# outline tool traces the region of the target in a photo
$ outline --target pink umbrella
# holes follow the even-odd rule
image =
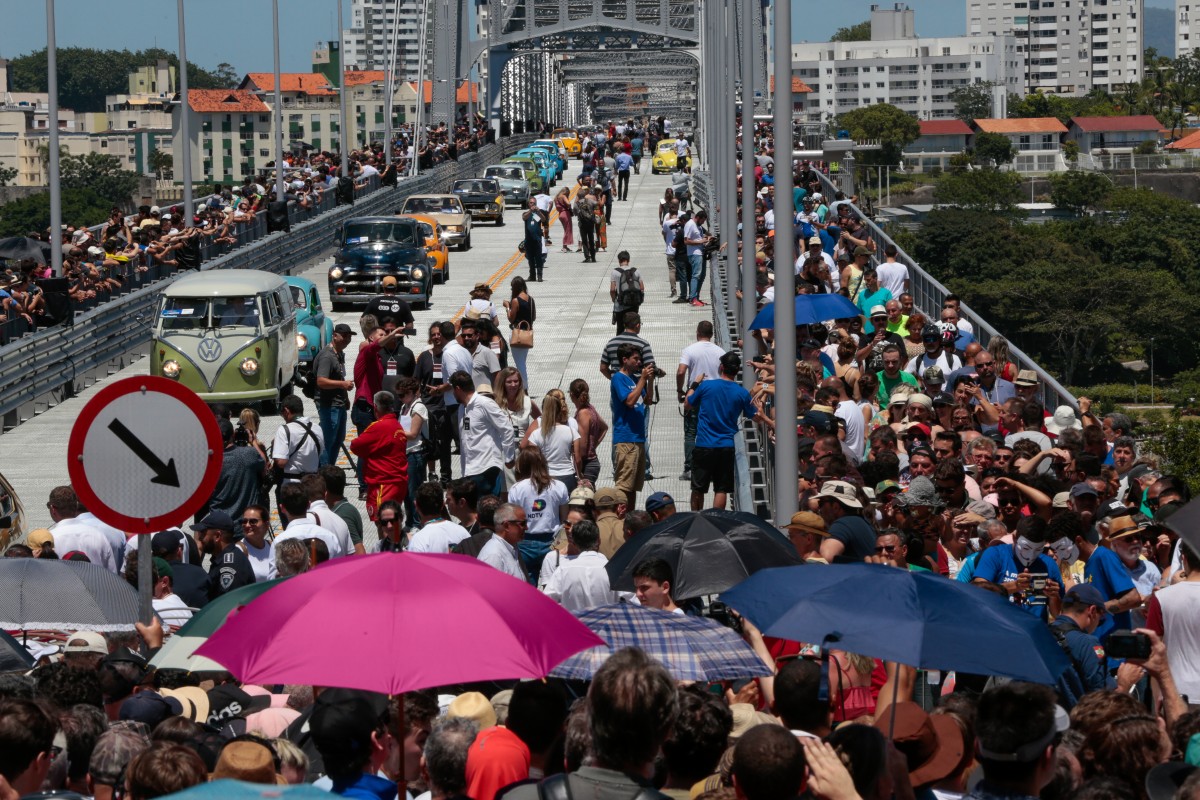
[[[383,553],[332,560],[312,571],[290,579],[259,596],[232,617],[195,652],[224,666],[243,682],[263,684],[289,683],[361,689],[393,694],[456,683],[544,676],[570,655],[605,643],[572,615],[532,587],[477,560],[462,555]]]

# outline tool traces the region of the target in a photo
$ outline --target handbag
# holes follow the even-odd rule
[[[534,337],[532,329],[530,325],[527,321],[522,321],[512,328],[509,343],[512,348],[532,348],[534,345]]]

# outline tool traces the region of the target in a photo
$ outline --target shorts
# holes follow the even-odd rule
[[[614,482],[617,488],[625,492],[627,496],[642,489],[644,484],[646,463],[645,443],[615,443]]]
[[[392,501],[402,504],[407,494],[407,481],[404,482],[370,485],[367,492],[366,507],[369,520],[376,521],[379,507],[385,502]]]
[[[701,493],[708,492],[710,483],[715,493],[729,494],[733,492],[735,487],[735,461],[734,448],[715,448],[695,447],[692,454],[691,491]]]

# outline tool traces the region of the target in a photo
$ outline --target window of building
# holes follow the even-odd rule
[[[269,149],[264,148],[259,150],[260,157],[269,157],[270,153]]]

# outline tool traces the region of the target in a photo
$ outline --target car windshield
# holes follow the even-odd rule
[[[194,298],[167,297],[163,299],[160,315],[163,330],[183,331],[216,328],[259,327],[258,307],[254,296],[239,296],[238,297]]]
[[[494,191],[494,185],[490,181],[480,180],[461,180],[454,183],[454,191],[463,193],[476,192],[480,193]]]
[[[659,143],[658,150],[663,151],[670,150],[674,149],[674,141],[664,141]]]
[[[441,198],[437,197],[429,198],[411,198],[405,202],[404,213],[449,214],[462,214],[462,207],[458,198],[450,197]]]
[[[490,177],[513,179],[520,180],[524,178],[524,174],[519,167],[497,167],[493,166],[486,169],[485,174]]]
[[[299,309],[303,309],[307,308],[307,292],[303,287],[297,286],[291,286],[289,287],[292,297],[293,305]]]
[[[416,243],[415,237],[416,229],[412,223],[394,222],[373,222],[346,224],[343,235],[343,244],[352,245],[370,242],[393,242],[412,245]]]

